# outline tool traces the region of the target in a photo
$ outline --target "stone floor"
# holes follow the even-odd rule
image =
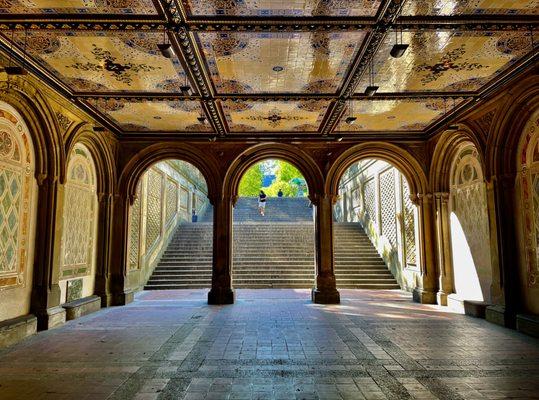
[[[242,290],[237,292],[238,301],[233,306],[209,306],[205,303],[206,291],[164,291],[139,293],[135,302],[125,307],[110,308],[69,323],[60,328],[41,333],[13,347],[0,351],[0,399],[292,399],[462,399],[539,398],[539,340],[473,318],[451,313],[440,307],[414,304],[407,293],[396,291],[365,291],[341,290],[342,304],[338,306],[320,306],[309,302],[309,292],[304,290]]]

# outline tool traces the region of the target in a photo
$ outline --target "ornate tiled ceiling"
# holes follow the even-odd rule
[[[430,133],[475,104],[474,100],[537,61],[539,0],[113,0],[59,0],[0,0],[0,37],[4,53],[15,53],[14,59],[78,104],[100,122],[120,135],[136,134],[248,136],[320,136],[395,135],[411,137]],[[402,58],[394,58],[389,54],[394,44],[402,42],[409,45]],[[173,51],[165,58],[157,47],[169,42]],[[372,84],[380,87],[372,98],[365,95],[365,88]]]

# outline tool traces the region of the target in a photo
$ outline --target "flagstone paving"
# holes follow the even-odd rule
[[[483,320],[452,313],[445,308],[412,303],[409,293],[398,291],[341,290],[341,305],[324,306],[312,304],[307,290],[278,290],[237,290],[237,304],[224,306],[207,306],[205,290],[140,292],[133,303],[124,307],[113,307],[68,323],[62,327],[36,335],[14,346],[0,351],[0,399],[184,399],[188,400],[209,399],[464,399],[539,398],[539,340],[491,324]]]

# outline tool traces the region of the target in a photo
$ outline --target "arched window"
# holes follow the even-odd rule
[[[469,143],[461,148],[453,162],[451,170],[450,202],[451,218],[451,229],[454,285],[456,294],[464,300],[477,300],[481,301],[490,299],[490,288],[492,281],[492,270],[490,254],[488,213],[487,208],[486,189],[481,166],[475,145]]]
[[[33,216],[33,198],[35,190],[33,148],[29,134],[26,127],[13,109],[4,103],[0,103],[0,289],[26,285],[26,272],[31,262],[30,249],[32,244],[31,233],[31,228]]]
[[[539,284],[539,113],[538,111],[530,121],[527,126],[519,147],[518,160],[520,187],[521,210],[522,210],[525,256],[528,273],[528,285],[537,287]]]
[[[84,145],[76,144],[70,154],[67,171],[67,178],[64,191],[60,269],[60,280],[69,280],[74,278],[94,275],[95,245],[97,208],[96,181],[95,167],[90,153]],[[66,300],[70,301],[93,293],[93,279],[89,278],[86,282],[79,280],[67,284]]]

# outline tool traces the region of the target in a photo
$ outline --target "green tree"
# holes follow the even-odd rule
[[[258,195],[262,185],[263,174],[260,168],[260,164],[256,164],[248,169],[242,178],[240,182],[239,187],[238,194],[245,197]]]
[[[283,193],[284,197],[296,197],[297,195],[298,189],[297,185],[289,184],[291,183],[275,180],[270,186],[264,189],[265,193],[270,197],[277,197],[279,189],[281,189]]]
[[[301,173],[296,167],[289,163],[284,161],[278,160],[278,167],[276,175],[277,175],[277,181],[285,182],[289,182],[295,178],[299,178],[303,179],[303,175]]]

